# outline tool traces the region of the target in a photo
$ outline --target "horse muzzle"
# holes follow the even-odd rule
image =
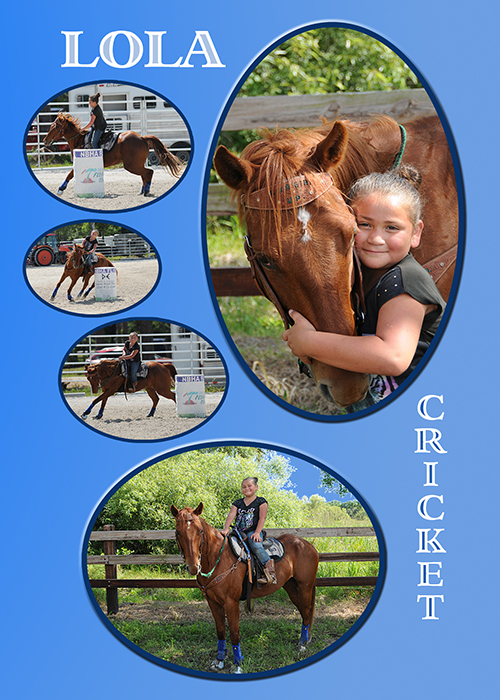
[[[367,374],[361,374],[339,369],[313,361],[311,368],[314,378],[322,395],[325,399],[341,408],[355,404],[363,400],[367,396],[369,385]]]
[[[194,563],[190,564],[186,563],[186,568],[191,575],[195,576],[199,575],[201,568],[199,560],[196,564]]]

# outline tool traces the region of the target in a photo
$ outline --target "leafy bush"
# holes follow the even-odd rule
[[[301,527],[303,514],[301,502],[291,489],[290,477],[294,470],[287,457],[256,448],[244,447],[220,447],[195,450],[174,456],[147,468],[125,483],[105,504],[96,522],[94,529],[101,530],[105,524],[114,524],[117,530],[147,530],[172,529],[175,524],[170,512],[171,503],[180,508],[186,506],[196,507],[200,501],[204,504],[203,518],[216,527],[222,527],[233,501],[241,495],[241,481],[248,476],[257,476],[259,480],[259,494],[265,497],[269,504],[269,511],[266,523],[267,527]],[[173,553],[177,551],[174,541],[132,541],[122,543],[130,553]],[[99,543],[91,543],[90,552],[97,553],[101,551]]]

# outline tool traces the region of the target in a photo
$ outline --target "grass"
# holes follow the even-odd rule
[[[245,232],[241,225],[237,216],[223,217],[217,217],[211,216],[207,218],[207,246],[208,248],[210,267],[246,267],[248,264],[244,249],[243,243]]]
[[[253,601],[253,612],[249,615],[244,608],[244,603],[240,603],[240,628],[242,652],[245,658],[243,669],[245,673],[255,673],[285,667],[323,651],[344,635],[359,618],[372,596],[372,589],[349,589],[319,588],[316,595],[316,611],[311,642],[304,653],[298,654],[297,645],[301,627],[301,617],[282,589],[270,597]],[[216,653],[216,637],[213,619],[200,591],[193,589],[124,589],[119,592],[120,608],[118,614],[109,617],[112,624],[130,641],[154,656],[184,668],[208,672]],[[97,588],[94,592],[101,607],[105,610],[105,591]],[[227,630],[228,660],[224,673],[230,672],[232,657],[229,634]],[[134,567],[133,577],[141,577],[141,572]]]

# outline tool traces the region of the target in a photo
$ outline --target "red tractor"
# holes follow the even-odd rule
[[[55,233],[50,233],[39,239],[28,255],[28,264],[40,266],[47,266],[55,262],[56,263],[64,264],[66,261],[67,253],[72,251],[72,246],[67,244],[59,244]]]

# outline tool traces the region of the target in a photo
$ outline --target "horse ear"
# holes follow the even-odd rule
[[[199,503],[199,504],[193,512],[195,514],[199,516],[203,511],[203,507],[204,507],[202,502]]]
[[[175,519],[179,513],[179,510],[172,504],[170,509],[172,514]]]
[[[336,121],[328,135],[317,146],[310,159],[320,166],[321,170],[327,171],[331,168],[337,166],[342,160],[345,154],[347,148],[348,138],[348,133],[346,128],[342,122]]]
[[[226,147],[221,145],[217,150],[214,159],[214,166],[221,179],[232,189],[238,190],[244,188],[251,178],[252,172],[252,166],[246,161],[231,153]]]

